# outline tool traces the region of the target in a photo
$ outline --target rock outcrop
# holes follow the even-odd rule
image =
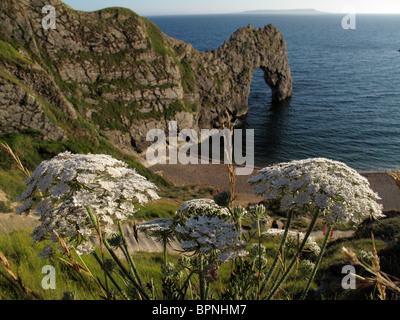
[[[148,129],[159,128],[168,132],[168,121],[173,119],[178,122],[178,129],[221,128],[226,121],[226,110],[233,119],[247,114],[247,105],[253,71],[260,67],[264,72],[266,84],[271,87],[273,100],[279,103],[292,95],[292,82],[287,57],[286,43],[280,32],[272,25],[257,29],[250,26],[240,29],[217,50],[201,53],[188,44],[165,35],[150,21],[127,9],[119,8],[109,8],[94,12],[84,12],[76,11],[58,0],[3,0],[0,16],[0,135],[30,127],[42,131],[46,139],[62,139],[76,129],[77,123],[83,127],[94,126],[99,134],[108,138],[113,145],[126,151],[133,150],[143,152],[150,143],[145,140]],[[41,9],[50,3],[56,10],[56,29],[46,29],[42,28],[42,20],[46,15]],[[72,122],[76,124],[72,129],[67,126]]]
[[[221,47],[212,52],[206,52],[197,59],[193,59],[205,67],[205,74],[200,74],[197,85],[200,94],[211,107],[200,110],[200,126],[221,126],[224,119],[225,107],[234,118],[246,114],[248,110],[248,99],[254,70],[258,68],[263,69],[265,81],[272,90],[272,100],[278,103],[290,97],[292,93],[292,80],[287,58],[286,44],[282,34],[272,25],[257,29],[250,26],[240,29],[231,36],[230,40],[225,42]],[[210,86],[212,78],[214,80]]]
[[[6,82],[0,78],[0,134],[4,134],[21,131],[28,129],[34,129],[42,132],[45,139],[54,140],[60,140],[63,136],[63,130],[55,125],[43,112],[43,107],[37,102],[33,96],[27,93],[19,86],[15,84]]]

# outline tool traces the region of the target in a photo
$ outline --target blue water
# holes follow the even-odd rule
[[[272,23],[281,31],[287,42],[289,63],[292,73],[294,90],[292,99],[284,106],[278,110],[271,108],[271,93],[264,81],[262,70],[255,70],[249,100],[249,112],[244,121],[244,127],[255,129],[255,161],[257,166],[263,166],[278,162],[315,157],[324,157],[341,161],[356,169],[367,171],[381,171],[400,167],[400,51],[400,15],[357,15],[356,30],[343,30],[341,21],[344,15],[303,16],[299,15],[219,15],[202,16],[177,16],[149,17],[166,34],[192,44],[199,51],[213,50],[220,46],[239,28],[251,24],[257,28]]]

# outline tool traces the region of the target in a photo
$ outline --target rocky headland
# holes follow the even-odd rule
[[[0,135],[27,130],[38,130],[43,134],[43,139],[59,141],[75,135],[85,136],[94,143],[103,138],[120,150],[129,154],[142,153],[152,143],[145,141],[148,130],[158,128],[168,132],[168,121],[176,120],[180,129],[222,128],[227,120],[226,111],[233,120],[247,113],[251,81],[254,70],[258,68],[263,69],[266,83],[271,88],[273,101],[279,103],[292,95],[292,82],[285,41],[281,33],[272,25],[257,29],[250,26],[239,29],[220,48],[202,53],[195,49],[191,45],[167,36],[153,23],[130,10],[121,8],[109,8],[94,12],[76,11],[58,0],[3,0],[0,15]],[[42,20],[47,16],[41,10],[46,4],[55,7],[55,29],[43,29]]]

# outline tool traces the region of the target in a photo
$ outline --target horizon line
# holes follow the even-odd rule
[[[196,13],[192,12],[180,13],[139,13],[135,9],[128,7],[116,6],[112,6],[101,8],[103,9],[87,10],[75,9],[70,5],[64,2],[67,6],[71,7],[74,11],[93,12],[103,10],[109,8],[123,8],[131,10],[136,13],[144,17],[149,16],[173,16],[196,15],[228,15],[233,14],[255,15],[259,14],[284,15],[335,15],[351,14],[364,15],[400,15],[400,12],[353,12],[345,11],[341,12],[325,11],[319,10],[312,8],[303,8],[281,9],[258,9],[241,11],[231,12],[210,12]]]
[[[139,14],[144,17],[155,16],[189,16],[194,15],[192,16],[199,15],[233,15],[237,14],[250,15],[292,15],[305,15],[303,16],[310,15],[343,15],[351,13],[358,15],[400,15],[400,12],[380,12],[376,13],[372,12],[338,12],[318,11],[314,13],[274,13],[271,11],[292,11],[297,9],[290,10],[292,9],[285,9],[281,10],[277,9],[278,10],[255,10],[235,12],[221,12],[199,13],[161,13],[143,14]],[[257,11],[270,11],[270,13],[257,13]],[[303,10],[302,8],[297,10]],[[137,11],[132,10],[135,12]]]

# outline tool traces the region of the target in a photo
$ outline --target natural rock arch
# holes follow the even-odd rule
[[[222,85],[213,87],[202,91],[202,82],[206,82],[202,79],[198,85],[200,95],[210,99],[214,98],[213,105],[217,105],[223,113],[215,112],[208,112],[204,107],[200,119],[199,125],[203,126],[210,122],[212,116],[216,116],[212,125],[218,125],[214,122],[223,117],[226,109],[234,117],[242,116],[248,112],[248,99],[254,70],[261,69],[264,73],[265,82],[272,89],[272,103],[279,103],[292,96],[292,82],[291,73],[288,62],[286,43],[282,35],[276,27],[272,25],[257,29],[250,26],[237,30],[219,49],[204,53],[199,61],[203,65],[209,69],[209,77],[218,79]]]

